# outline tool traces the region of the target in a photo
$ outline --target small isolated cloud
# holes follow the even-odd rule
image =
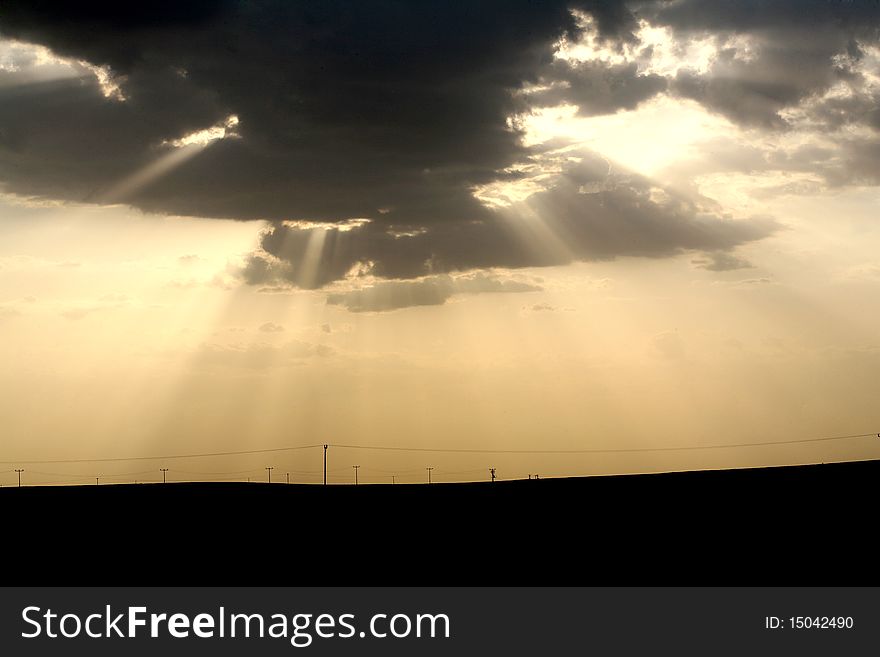
[[[842,271],[838,276],[840,280],[855,282],[880,282],[880,263],[876,262],[869,262],[852,266]]]
[[[193,254],[186,254],[178,257],[178,263],[183,266],[187,266],[191,265],[196,264],[201,260],[200,256]]]
[[[270,321],[263,324],[259,327],[260,332],[272,333],[276,333],[285,331],[284,326],[274,323]]]
[[[120,308],[128,304],[130,300],[126,295],[120,294],[109,294],[103,296],[95,302],[86,304],[75,305],[65,309],[60,312],[61,316],[70,320],[80,320],[94,313]]]
[[[99,310],[99,307],[79,307],[65,310],[61,312],[61,316],[70,320],[79,320],[84,318],[90,314]]]
[[[769,277],[755,277],[757,278],[752,278],[729,281],[714,280],[711,284],[713,286],[720,286],[732,289],[754,289],[763,286],[775,284],[775,281]]]
[[[542,287],[513,280],[504,280],[497,277],[480,273],[454,277],[448,275],[442,275],[427,277],[419,280],[393,281],[384,281],[365,287],[328,295],[327,304],[341,306],[352,312],[381,312],[416,306],[442,305],[451,297],[457,294],[508,293],[541,291]]]
[[[20,311],[15,308],[7,306],[0,306],[0,321],[14,317],[21,315]]]
[[[170,280],[166,283],[166,287],[182,290],[186,290],[203,287],[208,288],[214,288],[227,291],[233,289],[236,285],[236,280],[225,274],[221,273],[208,278],[194,277],[183,277]],[[181,265],[185,267],[190,265]]]
[[[257,370],[301,364],[311,358],[319,357],[323,358],[331,356],[335,353],[331,347],[294,340],[281,345],[274,345],[262,343],[238,344],[224,344],[204,343],[197,348],[192,357],[193,366],[204,369],[223,368]]]
[[[192,279],[177,279],[167,282],[165,287],[183,290],[190,289],[203,285],[204,283],[198,280],[190,278]]]
[[[9,319],[20,316],[24,314],[20,308],[20,307],[34,304],[38,300],[32,296],[26,296],[17,301],[13,301],[1,304],[0,305],[0,321]]]
[[[692,259],[691,263],[697,267],[711,271],[719,272],[753,268],[754,267],[750,262],[731,253],[723,251],[714,251],[716,252],[707,253],[700,257]]]
[[[672,360],[679,360],[685,358],[685,353],[684,344],[677,332],[667,332],[655,336],[653,340],[653,346],[658,353],[665,358]]]
[[[126,295],[118,293],[103,295],[99,300],[103,303],[110,304],[124,304],[129,301],[129,297]]]
[[[549,304],[545,303],[541,303],[532,305],[531,310],[537,312],[550,312],[555,311],[555,307]]]

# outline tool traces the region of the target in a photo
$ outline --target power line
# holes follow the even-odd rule
[[[208,475],[231,475],[240,474],[245,475],[249,473],[255,473],[259,471],[259,467],[251,469],[234,471],[215,472],[193,471],[187,471],[174,469],[170,471],[176,474],[185,474]]]
[[[741,448],[821,442],[880,436],[877,432],[859,434],[770,441],[723,444],[657,447],[585,449],[483,449],[461,448],[410,447],[367,445],[359,445],[332,443],[282,447],[263,449],[164,455],[136,457],[124,457],[81,459],[29,460],[0,461],[3,464],[66,464],[160,460],[259,454],[308,449],[324,447],[325,453],[328,446],[349,449],[384,451],[444,453],[503,454],[584,454],[658,452]]]
[[[138,457],[124,457],[81,459],[39,460],[27,460],[21,459],[14,461],[0,461],[4,464],[22,463],[29,464],[55,464],[133,461],[158,460],[224,456],[256,454],[306,449],[320,447],[320,445],[309,445],[252,450],[245,450],[235,451],[169,455]]]
[[[29,473],[47,476],[68,477],[76,479],[91,479],[95,477],[92,475],[78,475],[74,473],[61,473],[30,470]],[[116,473],[112,473],[104,475],[101,475],[101,478],[116,478],[149,474],[153,473],[153,469],[147,471]]]
[[[444,453],[507,454],[576,454],[599,453],[623,453],[720,449],[767,446],[829,441],[879,436],[876,432],[859,434],[786,440],[728,444],[681,446],[634,448],[595,449],[551,450],[476,449],[458,448],[425,448],[409,447],[330,444],[335,447],[340,448],[389,451]]]

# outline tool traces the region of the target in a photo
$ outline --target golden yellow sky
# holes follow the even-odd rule
[[[139,171],[121,172],[116,186],[91,202],[58,201],[6,192],[0,196],[0,462],[0,484],[15,483],[14,467],[25,467],[28,483],[161,480],[160,466],[174,479],[263,479],[268,465],[278,480],[320,482],[321,450],[157,461],[39,464],[46,461],[251,450],[324,443],[477,450],[605,450],[645,448],[643,452],[568,454],[511,454],[330,450],[330,482],[350,482],[357,463],[361,483],[423,482],[429,465],[435,481],[485,479],[493,466],[501,478],[580,475],[807,463],[880,457],[880,438],[707,450],[648,451],[655,448],[712,446],[880,432],[877,376],[880,371],[880,227],[880,188],[866,183],[824,185],[816,172],[794,166],[743,167],[757,152],[768,162],[829,146],[833,139],[792,112],[792,129],[776,133],[737,123],[692,99],[661,93],[630,108],[590,115],[568,101],[514,118],[526,146],[540,146],[524,178],[474,187],[473,196],[500,214],[520,241],[564,265],[455,271],[416,280],[446,292],[436,305],[357,306],[385,291],[380,277],[352,275],[324,287],[248,284],[240,274],[270,228],[267,222],[185,217],[137,211],[123,201],[133,190],[177,175],[187,161],[237,135],[237,115],[165,145],[176,148]],[[636,176],[651,183],[651,200],[681,196],[731,222],[769,216],[777,227],[769,235],[720,252],[680,249],[663,257],[612,257],[583,262],[570,242],[546,223],[539,196],[571,163],[598,157],[608,168],[607,186]],[[708,71],[718,53],[718,43],[697,39],[676,50],[669,33],[642,25],[641,38],[656,49],[643,74],[673,75],[680,70]],[[586,38],[579,45],[561,44],[558,59],[624,65],[634,56]],[[45,53],[44,73],[69,70]],[[304,229],[322,245],[327,225]],[[577,191],[581,196],[603,192],[589,183]],[[877,47],[864,60],[875,67]],[[861,138],[856,126],[845,137]]]
[[[231,277],[237,258],[254,247],[260,224],[143,215],[121,207],[30,207],[13,198],[3,199],[0,244],[0,400],[3,422],[3,460],[107,457],[253,449],[329,441],[349,444],[516,449],[566,449],[718,444],[868,432],[880,425],[880,408],[876,403],[880,270],[873,248],[878,236],[872,217],[878,201],[874,191],[857,190],[836,195],[789,200],[771,209],[791,228],[744,251],[755,268],[717,273],[694,267],[692,254],[664,260],[626,259],[516,271],[517,279],[541,282],[542,292],[456,296],[443,305],[358,314],[326,303],[323,291],[262,292]],[[880,441],[862,439],[829,443],[693,452],[569,456],[480,456],[334,452],[341,480],[350,479],[349,464],[362,464],[361,481],[382,481],[398,470],[419,481],[427,464],[451,473],[499,468],[499,476],[561,475],[774,464],[877,457]],[[317,481],[320,453],[188,461],[182,471],[227,472],[272,466],[315,473],[299,480]],[[66,474],[149,472],[152,464],[30,466],[30,470]]]

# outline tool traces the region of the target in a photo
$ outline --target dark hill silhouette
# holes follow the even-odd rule
[[[240,483],[201,483],[1,488],[5,583],[98,584],[539,584],[609,583],[658,584],[876,584],[876,526],[880,461],[809,466],[463,484],[330,486]]]

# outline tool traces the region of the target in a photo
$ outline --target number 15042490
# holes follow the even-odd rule
[[[849,616],[793,616],[786,618],[782,618],[774,616],[765,616],[765,629],[852,629],[854,626],[854,619]]]

